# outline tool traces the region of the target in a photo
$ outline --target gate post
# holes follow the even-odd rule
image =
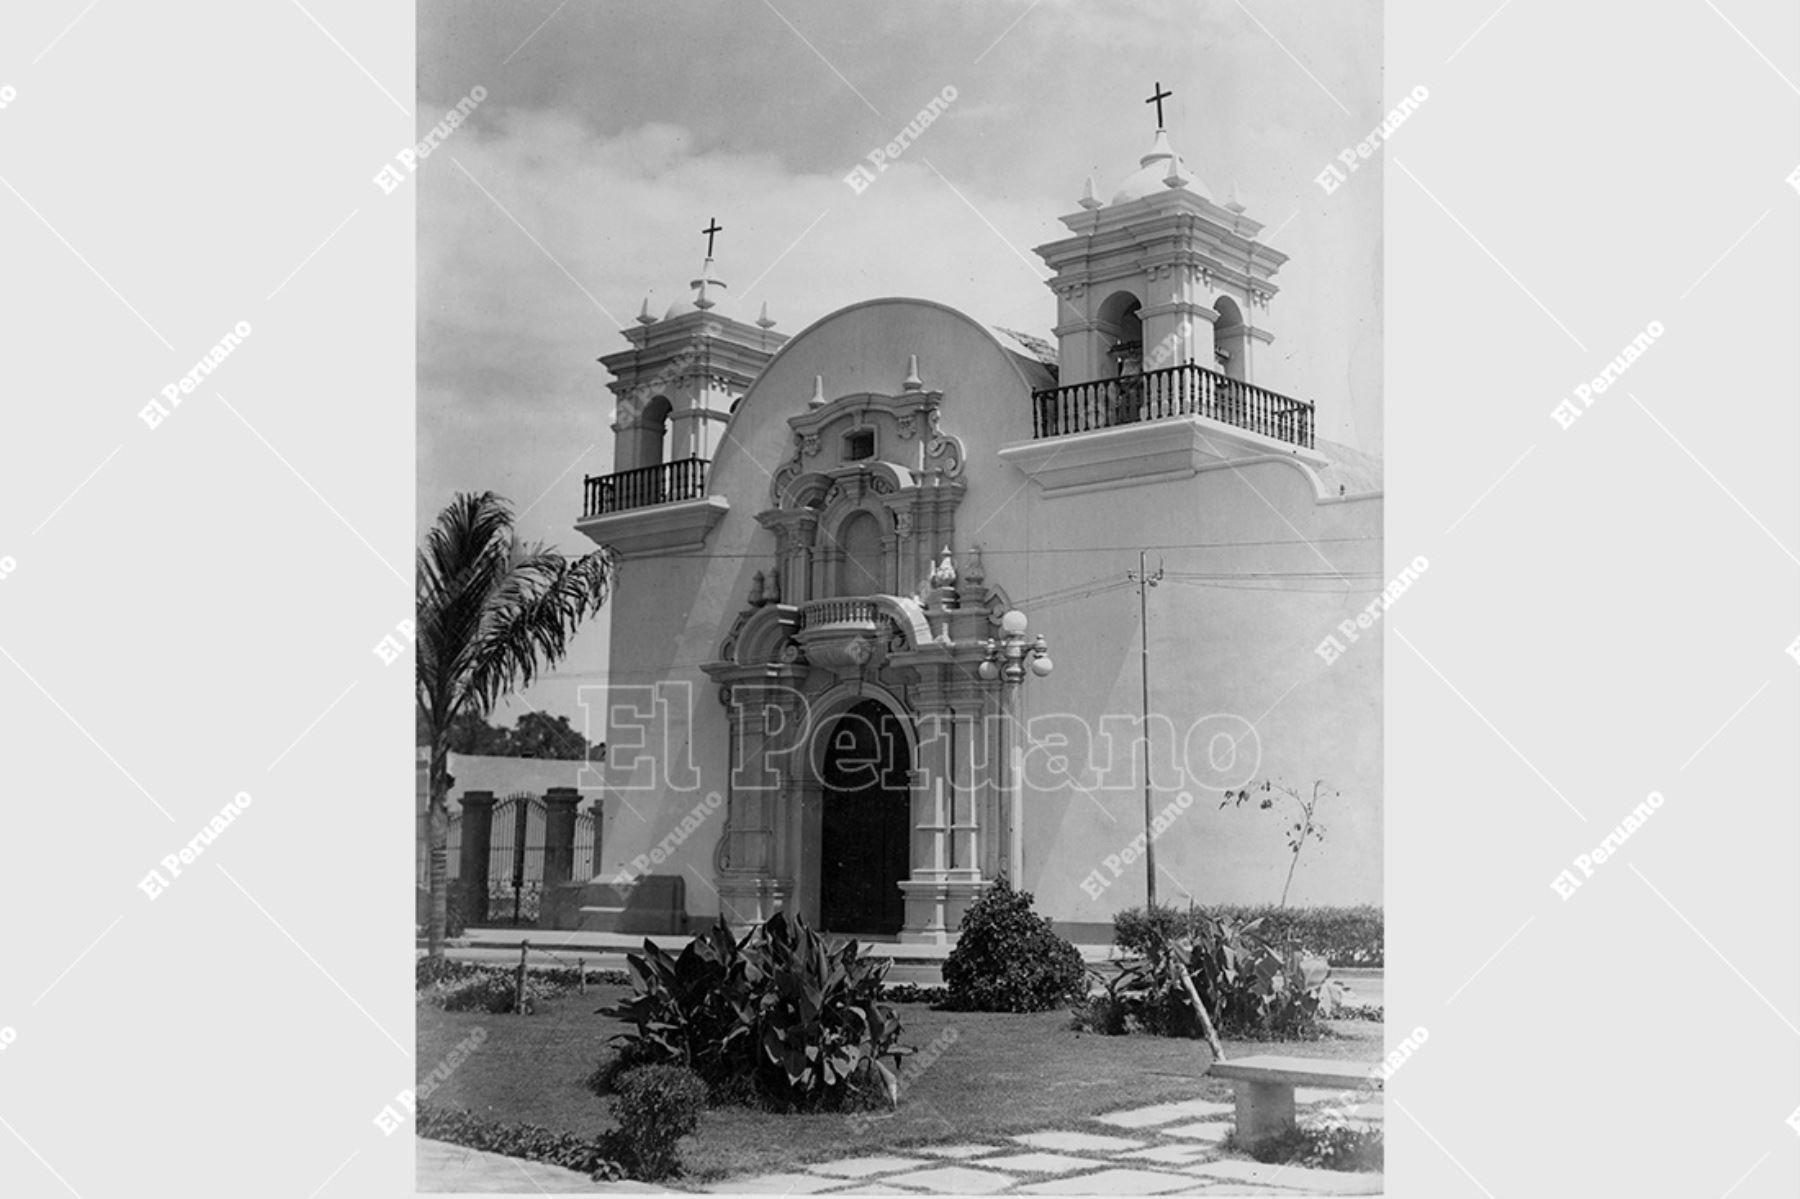
[[[463,892],[463,916],[465,925],[485,924],[488,918],[489,869],[493,810],[496,802],[493,791],[466,791],[460,801],[462,812],[462,835],[460,849],[459,876]]]
[[[576,824],[576,810],[581,798],[579,790],[572,787],[550,787],[545,794],[545,835],[540,913],[540,927],[555,927],[559,893],[572,881]]]

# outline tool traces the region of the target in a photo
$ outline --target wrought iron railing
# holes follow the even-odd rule
[[[508,796],[492,806],[489,818],[488,899],[483,911],[491,921],[536,921],[542,892],[547,834],[546,811],[542,796],[520,793]],[[584,883],[596,874],[600,835],[597,805],[576,814],[571,880]],[[464,829],[463,813],[451,810],[447,838],[447,877],[454,882],[461,876],[461,847]],[[428,860],[420,867],[418,886],[427,886]]]
[[[1075,384],[1033,393],[1033,437],[1040,439],[1180,416],[1199,415],[1309,449],[1314,445],[1314,405],[1243,382],[1192,363],[1139,374]]]
[[[689,458],[585,479],[583,513],[584,518],[651,506],[704,497],[708,461],[697,457]]]

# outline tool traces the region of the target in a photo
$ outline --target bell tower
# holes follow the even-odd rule
[[[1157,104],[1158,124],[1151,148],[1106,202],[1101,199],[1090,175],[1076,212],[1060,218],[1073,236],[1035,248],[1054,275],[1048,284],[1058,297],[1057,322],[1061,384],[1067,386],[1193,364],[1246,383],[1254,383],[1257,348],[1273,340],[1266,326],[1268,306],[1279,289],[1271,280],[1288,256],[1257,240],[1263,225],[1247,216],[1233,191],[1223,204],[1173,149],[1161,118],[1161,101],[1172,94],[1159,86],[1147,102]]]
[[[688,283],[691,293],[672,302],[658,318],[645,297],[634,328],[622,331],[631,348],[598,359],[614,377],[610,387],[618,404],[613,422],[615,474],[694,459],[706,462],[713,457],[733,407],[787,337],[774,331],[766,302],[754,323],[740,320],[727,299],[728,286],[716,273],[712,239],[723,228],[713,221],[703,231],[709,243],[699,276]]]

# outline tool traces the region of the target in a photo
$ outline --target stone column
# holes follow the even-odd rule
[[[571,787],[552,787],[547,790],[544,799],[546,813],[543,882],[546,890],[555,885],[571,881],[574,855],[574,840],[576,811],[581,798],[579,791]]]
[[[978,752],[982,730],[982,709],[965,698],[954,702],[950,724],[953,733],[952,754],[952,775],[948,790],[951,801],[949,826],[951,865],[948,877],[960,879],[979,879],[981,875],[981,842],[984,832],[982,814],[984,799],[992,793],[979,773],[989,765]]]
[[[943,879],[950,863],[950,830],[954,780],[951,773],[951,744],[954,733],[953,715],[947,706],[940,707],[935,696],[925,700],[917,720],[918,760],[914,764],[913,828],[911,854],[911,878],[919,881]]]
[[[1148,286],[1146,300],[1138,313],[1143,326],[1144,368],[1145,372],[1191,363],[1214,370],[1214,323],[1218,315],[1208,304],[1198,268],[1182,263],[1161,263],[1147,269]]]
[[[463,915],[466,925],[484,924],[488,918],[489,870],[493,810],[496,802],[493,791],[467,791],[461,798],[462,835],[460,849],[459,874],[463,895]]]
[[[581,797],[579,791],[571,787],[551,787],[545,793],[545,838],[542,868],[539,926],[545,928],[560,927],[559,917],[565,892],[572,882],[576,813]]]
[[[1065,385],[1095,381],[1100,376],[1103,347],[1098,346],[1099,337],[1097,324],[1088,310],[1093,300],[1084,292],[1077,296],[1070,286],[1058,288],[1057,323],[1051,332],[1058,338],[1060,367],[1059,375]]]
[[[765,921],[794,894],[792,881],[802,869],[800,837],[791,824],[798,804],[790,802],[792,747],[797,741],[795,730],[802,718],[802,702],[793,689],[793,667],[786,674],[763,684],[745,683],[734,685],[727,701],[733,748],[726,825],[728,864],[715,878],[724,917],[736,927]]]
[[[974,784],[973,756],[978,732],[968,696],[941,681],[927,681],[917,688],[919,749],[913,796],[914,829],[910,877],[900,884],[906,903],[906,920],[900,935],[901,942],[946,944],[954,939],[964,909],[987,885],[981,866],[980,790]]]

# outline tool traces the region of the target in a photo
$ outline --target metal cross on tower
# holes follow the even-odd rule
[[[1163,112],[1162,101],[1172,96],[1172,91],[1166,91],[1161,88],[1159,80],[1155,84],[1155,93],[1144,102],[1148,103],[1155,103],[1157,112],[1157,127],[1160,131],[1165,127]]]
[[[711,259],[714,255],[714,237],[716,233],[722,231],[722,227],[717,225],[716,218],[709,218],[709,226],[701,231],[708,237],[707,258]]]

